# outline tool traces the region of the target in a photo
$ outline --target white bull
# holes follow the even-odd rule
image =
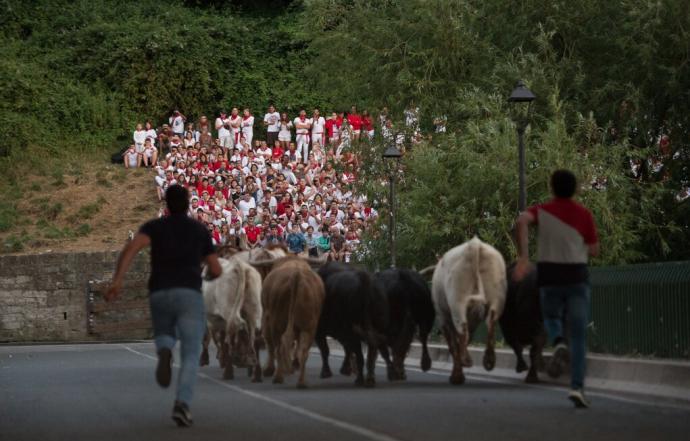
[[[239,259],[229,259],[219,258],[223,272],[221,276],[211,281],[203,281],[202,289],[207,317],[208,331],[204,339],[201,366],[209,363],[208,350],[209,341],[212,336],[218,347],[218,357],[221,365],[224,369],[223,379],[232,379],[234,375],[233,363],[254,366],[254,380],[259,381],[260,369],[257,368],[259,360],[258,353],[258,340],[262,320],[261,289],[261,277],[256,269]]]
[[[482,365],[488,370],[492,370],[495,365],[495,332],[496,324],[503,311],[507,286],[505,262],[501,254],[491,246],[475,237],[469,241],[446,252],[436,265],[432,281],[432,296],[441,327],[448,345],[449,351],[453,358],[453,370],[450,377],[451,384],[462,384],[465,379],[462,366],[471,366],[472,362],[467,347],[473,333],[480,322],[486,320],[488,330],[486,348]]]

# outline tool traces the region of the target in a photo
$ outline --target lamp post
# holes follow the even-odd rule
[[[402,154],[395,146],[395,137],[391,144],[386,149],[382,156],[385,161],[390,161],[392,163],[389,167],[390,209],[390,214],[389,218],[390,222],[389,229],[389,235],[391,259],[391,268],[395,268],[396,264],[395,235],[395,176],[397,169],[397,163]]]
[[[519,212],[525,211],[526,206],[526,183],[525,160],[524,133],[531,117],[532,109],[532,103],[537,97],[525,86],[524,82],[519,80],[508,99],[509,103],[516,103],[514,109],[516,110],[515,119],[519,145]]]

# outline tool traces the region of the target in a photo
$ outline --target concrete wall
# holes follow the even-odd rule
[[[86,293],[88,280],[109,280],[114,269],[117,256],[116,252],[88,252],[86,253],[55,253],[36,255],[22,255],[0,256],[0,342],[37,341],[75,341],[98,340],[105,336],[95,336],[87,334],[87,324]],[[140,254],[130,268],[125,284],[136,289],[126,289],[121,299],[146,298],[145,281],[148,277],[149,267],[147,254]],[[138,331],[117,335],[122,338],[144,338],[146,334]]]

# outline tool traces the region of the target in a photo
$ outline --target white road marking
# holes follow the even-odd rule
[[[198,373],[198,376],[212,382],[225,388],[239,393],[274,405],[319,422],[330,425],[374,441],[400,441],[402,440],[357,425],[326,416],[286,402],[275,399],[259,393],[247,390],[219,380],[202,373]],[[156,357],[138,351],[123,344],[122,347],[131,352],[152,360],[157,361]]]

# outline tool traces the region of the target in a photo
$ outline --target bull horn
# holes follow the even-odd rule
[[[268,259],[266,260],[248,261],[247,263],[252,266],[257,268],[264,267],[269,267],[273,266],[278,259]]]
[[[306,258],[302,258],[304,261],[313,266],[321,266],[325,264],[327,260],[327,256],[325,254],[323,257],[319,258],[311,258],[313,257]]]
[[[436,266],[437,265],[433,265],[426,267],[419,271],[419,274],[423,276],[426,276],[430,274],[435,270]]]

